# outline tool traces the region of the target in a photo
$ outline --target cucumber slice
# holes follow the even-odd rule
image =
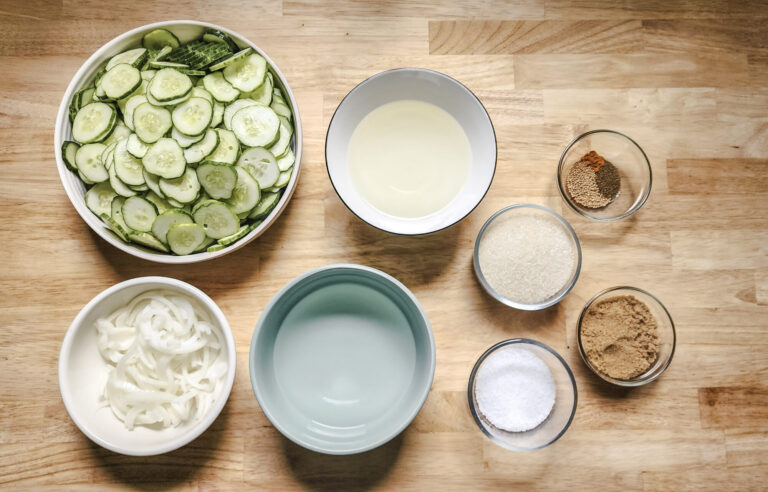
[[[203,139],[206,133],[202,133],[199,135],[193,136],[189,136],[185,135],[178,131],[178,129],[174,127],[171,131],[171,138],[177,141],[182,148],[187,148]]]
[[[215,150],[207,159],[213,161],[225,163],[229,164],[233,164],[237,161],[240,149],[240,144],[234,133],[228,130],[216,128],[215,130],[219,137],[219,142]]]
[[[271,73],[266,74],[263,84],[251,92],[245,93],[240,97],[251,99],[263,105],[267,106],[271,104],[273,93],[273,79]]]
[[[203,86],[214,98],[216,100],[223,103],[228,103],[233,101],[239,97],[240,92],[236,89],[228,82],[224,78],[221,72],[215,72],[203,77]]]
[[[149,62],[155,62],[163,60],[167,56],[172,52],[173,48],[167,45],[162,47],[159,51],[154,52],[150,57]]]
[[[218,133],[211,129],[208,129],[205,134],[204,138],[199,142],[184,150],[184,157],[187,163],[191,163],[192,164],[197,163],[207,158],[210,154],[214,152],[219,142],[219,138]]]
[[[154,106],[148,102],[138,104],[133,113],[133,121],[134,129],[139,138],[146,143],[155,143],[171,129],[172,125],[171,113],[167,109]]]
[[[185,135],[199,135],[205,132],[212,120],[213,109],[212,105],[208,100],[198,97],[192,97],[175,108],[172,114],[172,121],[175,128]]]
[[[178,208],[187,211],[189,206],[188,204],[184,204],[177,201],[172,198],[168,197],[166,200],[172,209],[173,208]]]
[[[236,233],[240,226],[239,219],[229,206],[217,200],[209,200],[200,204],[193,212],[193,217],[195,222],[203,227],[207,235],[215,239],[220,239],[230,235]]]
[[[142,173],[146,184],[150,190],[160,198],[165,197],[159,187],[159,177],[146,171],[145,168]],[[160,209],[160,207],[157,208]]]
[[[266,106],[255,105],[245,107],[236,112],[232,119],[231,125],[232,129],[240,142],[249,147],[266,147],[272,145],[278,137],[279,132],[280,122],[275,112]]]
[[[289,119],[293,116],[290,109],[285,102],[278,100],[273,99],[273,100],[270,106],[276,114],[285,117]]]
[[[145,185],[145,180],[143,176],[143,170],[142,161],[130,154],[127,149],[127,140],[121,140],[114,149],[114,163],[116,175],[124,183],[130,186]]]
[[[251,212],[248,217],[250,219],[260,219],[267,216],[275,207],[278,202],[281,195],[279,192],[264,192],[260,201],[257,205]]]
[[[234,116],[236,112],[243,108],[250,106],[258,105],[258,103],[251,99],[238,99],[226,106],[223,116],[223,121],[224,125],[227,130],[231,130],[231,123]]]
[[[170,62],[166,61],[152,61],[148,64],[153,68],[159,69],[166,68],[185,68],[183,69],[189,68],[189,65],[181,63]]]
[[[186,204],[194,202],[197,198],[200,190],[200,185],[195,170],[187,167],[182,176],[174,179],[159,179],[159,185],[161,190],[168,199],[172,199],[182,204]]]
[[[193,87],[191,97],[200,97],[205,99],[209,101],[213,106],[214,102],[213,97],[208,91],[201,87],[200,86]]]
[[[254,147],[243,152],[236,165],[243,167],[258,183],[261,189],[272,187],[277,182],[280,172],[275,157],[266,149],[259,147]]]
[[[179,98],[166,101],[158,101],[149,93],[146,94],[148,100],[152,105],[160,107],[165,106],[174,106],[181,103],[185,101],[191,97],[191,91]]]
[[[177,224],[189,224],[193,223],[192,216],[183,210],[181,209],[169,209],[158,215],[153,224],[151,232],[156,237],[164,243],[168,244],[167,237],[168,229]]]
[[[71,141],[65,141],[62,147],[62,158],[65,164],[71,171],[75,172],[78,170],[77,168],[75,156],[80,146],[76,143]]]
[[[250,230],[250,225],[243,225],[237,232],[229,236],[227,236],[218,240],[218,243],[223,246],[228,246],[234,243],[246,235]]]
[[[279,176],[277,182],[273,186],[271,191],[276,191],[287,186],[293,173],[293,169],[292,168],[285,171],[282,171]]]
[[[234,213],[239,214],[244,214],[249,212],[257,205],[260,200],[261,196],[260,188],[258,183],[246,170],[238,166],[234,166],[237,173],[237,181],[231,197],[226,202],[231,208]]]
[[[128,234],[128,239],[131,241],[146,247],[166,253],[169,252],[168,248],[153,235],[148,232],[133,232]]]
[[[225,109],[224,105],[218,102],[219,101],[214,101],[212,122],[211,123],[211,127],[216,127],[220,125],[223,120],[223,116]]]
[[[216,240],[207,236],[206,236],[203,242],[196,248],[194,252],[196,253],[205,251],[208,247],[217,242],[216,241]]]
[[[137,192],[145,192],[150,191],[148,186],[145,184],[141,184],[143,185],[128,185],[131,189]]]
[[[83,90],[78,93],[79,94],[78,109],[83,107],[95,101],[93,96],[95,92],[95,88],[91,87]]]
[[[157,70],[147,69],[149,70],[143,70],[141,73],[142,79],[147,82],[151,80],[156,74]]]
[[[114,160],[114,153],[109,154],[109,161],[107,161],[107,169],[109,176],[109,182],[114,191],[121,196],[126,197],[136,196],[137,192],[130,188],[117,177],[115,169]]]
[[[225,68],[236,62],[245,58],[252,52],[252,48],[247,47],[242,50],[226,58],[225,59],[210,66],[209,71],[214,72]]]
[[[142,46],[147,49],[155,50],[159,50],[166,46],[170,46],[172,48],[178,48],[180,45],[179,39],[171,32],[165,29],[156,29],[144,35],[142,39]]]
[[[102,142],[103,144],[108,145],[115,144],[120,141],[128,138],[132,133],[130,129],[124,124],[122,120],[117,119],[113,129],[110,133]]]
[[[111,203],[116,194],[108,182],[103,182],[97,184],[92,187],[85,193],[84,198],[86,205],[92,212],[98,216],[102,214],[109,216],[111,213]]]
[[[206,249],[206,252],[211,253],[219,251],[227,247],[218,243],[211,246]]]
[[[136,108],[143,103],[147,102],[147,99],[146,95],[141,94],[139,95],[135,95],[128,98],[124,106],[123,113],[124,118],[124,122],[129,129],[135,130],[133,123],[133,114]]]
[[[150,191],[146,193],[144,197],[155,205],[157,209],[159,214],[161,214],[170,209],[173,208],[166,200],[157,195],[155,191],[150,190]]]
[[[142,81],[140,71],[131,65],[124,63],[120,63],[107,71],[101,81],[101,85],[107,97],[114,99],[120,99],[129,95],[140,86]]]
[[[291,168],[292,168],[295,162],[295,155],[292,149],[288,148],[285,154],[277,160],[277,164],[280,171],[286,171]]]
[[[249,92],[253,91],[263,84],[266,76],[267,68],[266,60],[260,54],[252,53],[247,56],[230,64],[224,68],[222,72],[226,80],[235,88],[243,92]]]
[[[142,160],[144,167],[148,172],[166,179],[172,179],[180,177],[184,174],[186,166],[186,162],[184,158],[184,152],[177,142],[173,139],[169,138],[161,138],[149,148]]]
[[[202,40],[210,42],[220,42],[225,44],[230,50],[234,52],[238,50],[237,46],[230,36],[225,33],[215,29],[207,29],[204,34]]]
[[[142,232],[149,232],[157,216],[157,210],[154,204],[142,197],[137,196],[133,196],[126,199],[122,207],[122,212],[123,218],[127,226],[131,229]]]
[[[114,126],[116,118],[116,112],[113,106],[100,102],[95,102],[79,109],[72,124],[72,136],[75,141],[81,144],[96,142],[105,139]]]
[[[205,191],[211,198],[218,199],[229,199],[238,181],[238,175],[233,166],[227,163],[216,162],[212,161],[204,161],[196,170],[199,181]]]
[[[278,139],[269,150],[275,156],[283,156],[286,152],[290,143],[292,135],[292,127],[288,121],[282,117],[279,117],[280,122]]]
[[[143,158],[149,148],[149,146],[142,141],[134,132],[126,139],[126,150],[134,157],[138,159]]]
[[[159,70],[150,82],[147,91],[154,99],[160,102],[165,102],[181,98],[189,93],[193,86],[192,82],[188,76],[172,68],[164,68]]]
[[[109,174],[102,161],[102,155],[107,146],[100,143],[92,143],[81,146],[77,151],[75,157],[77,168],[88,180],[94,183],[100,183],[109,180]]]
[[[89,185],[95,184],[86,177],[78,170],[78,176],[84,184]]]
[[[206,240],[206,234],[203,227],[195,223],[172,224],[167,233],[167,241],[172,251],[178,255],[187,255],[192,253],[197,250],[200,245]]]
[[[107,225],[112,232],[120,238],[123,242],[128,242],[128,231],[122,227],[123,226],[110,216],[106,214],[100,214],[99,216]]]
[[[106,68],[107,72],[119,64],[127,64],[135,68],[141,67],[145,62],[148,56],[148,51],[144,48],[138,48],[126,51],[112,57],[108,62],[105,68]]]
[[[119,196],[115,196],[112,200],[110,210],[111,208],[111,217],[116,223],[120,225],[121,229],[126,232],[132,232],[125,222],[122,213],[122,207],[126,199],[125,197]]]

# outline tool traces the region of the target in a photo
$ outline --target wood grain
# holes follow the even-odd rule
[[[768,475],[768,121],[768,1],[692,0],[474,0],[450,1],[284,0],[203,2],[199,0],[112,2],[89,0],[0,0],[0,63],[4,68],[0,104],[0,239],[6,245],[0,275],[0,488],[25,491],[180,490],[198,492],[252,490],[644,490],[764,490]],[[254,244],[214,261],[185,267],[145,263],[114,249],[89,230],[62,191],[53,156],[53,126],[62,94],[76,70],[94,50],[126,29],[181,16],[217,23],[238,31],[264,48],[286,75],[298,100],[305,135],[301,182],[284,216]],[[335,262],[359,262],[395,275],[417,295],[432,323],[437,347],[437,367],[430,397],[410,427],[393,441],[371,452],[349,457],[319,456],[285,440],[268,422],[253,396],[247,371],[250,336],[263,307],[286,282],[308,269]],[[209,431],[189,446],[158,458],[129,458],[106,452],[81,434],[68,417],[58,393],[57,360],[63,334],[81,307],[100,291],[120,281],[144,275],[165,275],[190,282],[207,292],[226,313],[236,340],[238,372],[229,402]],[[458,225],[425,238],[397,237],[372,229],[352,215],[336,196],[325,172],[324,142],[327,125],[341,98],[363,79],[381,70],[416,65],[445,72],[464,82],[486,106],[497,133],[499,161],[493,185],[479,207]],[[553,346],[572,367],[579,389],[579,407],[570,430],[556,444],[534,453],[514,453],[495,446],[477,430],[466,405],[466,382],[474,361],[489,345],[511,337],[531,337]],[[472,244],[482,223],[500,207],[523,201],[544,204],[564,214],[580,236],[584,256],[581,276],[574,290],[560,304],[538,313],[513,311],[484,296],[471,271]],[[574,330],[583,304],[599,290],[624,283],[653,291],[669,309],[677,325],[677,349],[669,370],[652,385],[625,392],[607,386],[590,373],[579,357]],[[652,196],[638,215],[614,224],[588,222],[565,208],[556,188],[555,168],[564,146],[580,132],[607,127],[630,134],[649,155],[654,177]]]

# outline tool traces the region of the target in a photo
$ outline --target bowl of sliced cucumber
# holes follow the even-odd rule
[[[76,211],[95,232],[112,245],[136,257],[163,263],[191,263],[214,258],[243,247],[270,227],[286,207],[298,182],[302,147],[301,122],[295,98],[283,74],[263,51],[240,35],[219,26],[195,21],[168,21],[143,26],[120,35],[97,50],[76,73],[63,97],[55,127],[55,150],[58,169],[65,190]]]

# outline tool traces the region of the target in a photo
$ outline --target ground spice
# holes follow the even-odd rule
[[[648,306],[634,296],[624,295],[605,299],[591,306],[581,322],[581,341],[586,357],[598,371],[612,378],[625,380],[634,378],[647,371],[657,360],[660,349],[658,325]]]
[[[594,151],[590,151],[571,167],[566,178],[566,188],[573,201],[586,208],[600,208],[606,206],[614,200],[620,191],[621,179],[617,168]]]

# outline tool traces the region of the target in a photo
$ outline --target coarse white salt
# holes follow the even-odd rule
[[[550,370],[541,358],[526,349],[513,347],[505,347],[489,355],[478,370],[475,382],[475,396],[480,412],[490,424],[497,428],[512,432],[522,432],[535,428],[547,419],[555,404],[555,384]]]
[[[505,298],[523,304],[538,304],[546,301],[560,292],[570,279],[574,269],[576,260],[575,247],[565,226],[556,218],[542,212],[512,209],[497,217],[486,229],[481,239],[478,254],[479,265],[482,275],[493,290]]]

